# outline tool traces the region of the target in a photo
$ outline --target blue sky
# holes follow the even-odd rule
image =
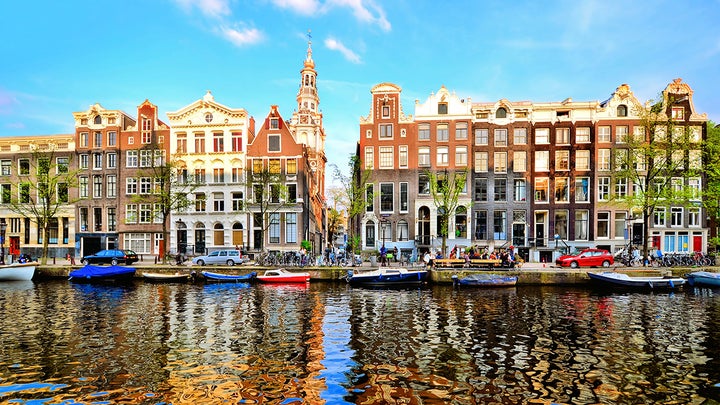
[[[307,32],[311,30],[321,107],[325,120],[329,163],[345,168],[359,135],[359,118],[369,114],[371,87],[385,81],[402,86],[404,113],[413,115],[415,100],[423,101],[443,85],[461,97],[479,101],[511,100],[560,101],[570,97],[577,101],[604,100],[622,83],[627,83],[641,101],[655,98],[672,79],[680,77],[694,89],[695,108],[717,123],[720,117],[720,0],[688,1],[585,1],[263,0],[70,0],[2,1],[0,13],[0,136],[73,133],[72,112],[83,111],[96,102],[109,109],[120,109],[134,116],[138,105],[148,99],[159,107],[165,121],[167,112],[180,109],[212,90],[215,100],[230,107],[244,108],[261,121],[274,103],[286,119],[292,115],[307,45]]]

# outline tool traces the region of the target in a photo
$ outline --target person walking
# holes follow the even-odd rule
[[[380,250],[380,254],[381,266],[387,266],[387,250],[384,243],[383,244]]]

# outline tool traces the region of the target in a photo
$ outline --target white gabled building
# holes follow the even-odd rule
[[[247,247],[249,243],[247,228],[248,219],[242,208],[245,197],[245,182],[243,172],[246,162],[247,141],[250,134],[254,134],[254,119],[242,108],[230,108],[216,102],[209,90],[203,98],[175,112],[168,113],[168,122],[171,128],[170,154],[177,162],[185,179],[196,179],[202,183],[189,198],[195,202],[184,212],[174,213],[171,223],[171,244],[173,251],[184,251],[190,255],[198,255],[225,248]]]

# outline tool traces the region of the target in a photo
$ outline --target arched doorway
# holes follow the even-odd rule
[[[418,230],[417,228],[418,236],[418,244],[422,246],[429,246],[431,242],[430,239],[431,238],[430,231],[430,209],[426,206],[421,206],[418,211]]]

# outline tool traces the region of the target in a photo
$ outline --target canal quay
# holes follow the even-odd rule
[[[718,271],[717,267],[709,268],[671,267],[628,267],[616,264],[607,268],[596,268],[586,267],[578,269],[564,268],[550,264],[526,262],[520,266],[509,269],[501,267],[491,268],[480,267],[472,268],[435,269],[430,267],[429,284],[453,284],[453,276],[462,277],[478,273],[492,273],[518,277],[517,285],[583,285],[591,283],[587,272],[615,271],[634,276],[673,276],[680,277],[689,272],[701,270]],[[149,261],[141,261],[130,266],[136,268],[135,278],[142,278],[143,271],[170,274],[199,272],[205,270],[226,274],[246,274],[253,271],[260,273],[270,268],[255,265],[251,263],[240,266],[198,266],[189,264],[175,265],[156,263]],[[311,281],[344,281],[349,270],[361,271],[376,269],[377,265],[372,267],[368,261],[362,265],[353,267],[323,266],[287,267],[288,271],[304,271],[310,273]],[[69,272],[83,266],[58,263],[50,264],[40,265],[36,270],[36,280],[68,277]],[[390,263],[389,267],[399,267],[400,263]],[[424,266],[414,267],[410,265],[406,268],[425,268]]]

